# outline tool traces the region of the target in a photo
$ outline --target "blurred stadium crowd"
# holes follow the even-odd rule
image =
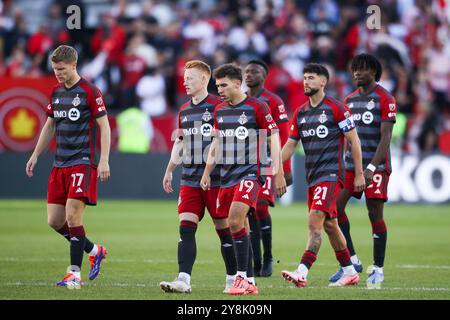
[[[349,62],[356,53],[367,52],[377,55],[383,63],[384,70],[380,84],[393,93],[397,100],[399,112],[407,119],[405,130],[400,130],[400,137],[395,143],[398,149],[412,153],[449,152],[450,136],[450,1],[446,0],[220,0],[178,0],[168,1],[146,0],[139,1],[129,0],[2,0],[0,6],[0,81],[6,77],[39,77],[53,73],[47,57],[50,51],[61,44],[74,45],[79,52],[79,70],[82,76],[93,82],[103,91],[110,114],[118,113],[131,106],[139,106],[151,119],[170,113],[175,114],[179,105],[187,99],[183,85],[184,62],[199,58],[214,67],[233,60],[243,66],[250,59],[261,58],[271,66],[265,87],[281,95],[290,111],[307,100],[303,94],[302,75],[303,65],[308,62],[326,63],[333,78],[326,92],[341,100],[354,89],[348,69]],[[66,8],[74,3],[81,8],[81,28],[72,30],[66,28],[67,15]],[[367,29],[367,7],[374,4],[381,8],[381,29]],[[211,93],[216,90],[211,82]]]

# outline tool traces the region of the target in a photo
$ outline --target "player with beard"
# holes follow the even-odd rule
[[[305,162],[308,206],[308,221],[309,237],[307,247],[303,254],[298,268],[294,271],[282,271],[282,275],[287,281],[291,281],[298,287],[306,286],[308,272],[317,257],[322,241],[322,230],[326,232],[337,259],[343,269],[343,276],[329,286],[341,286],[354,285],[359,282],[359,276],[351,262],[345,239],[337,223],[337,198],[342,187],[344,175],[343,150],[344,138],[352,143],[351,151],[355,165],[355,173],[354,186],[355,190],[362,191],[365,186],[361,158],[361,149],[350,110],[341,103],[325,94],[324,90],[329,78],[328,70],[320,64],[310,63],[304,67],[304,91],[310,100],[296,109],[290,123],[290,136],[282,151],[282,160],[285,161],[291,157],[299,141],[301,140],[306,156]]]

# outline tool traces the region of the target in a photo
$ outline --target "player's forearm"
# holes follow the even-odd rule
[[[107,122],[100,126],[101,138],[101,145],[100,162],[104,162],[108,163],[109,161],[110,148],[111,140],[111,132],[110,127],[108,122],[106,121]]]
[[[272,158],[273,175],[279,174],[280,173],[284,173],[282,172],[281,157],[281,145],[279,135],[280,134],[276,133],[269,137],[269,142]],[[278,171],[281,170],[281,172]]]
[[[362,162],[362,153],[360,141],[358,137],[356,135],[356,138],[354,137],[351,142],[351,149],[352,157],[354,160],[354,164],[355,168],[354,170],[355,174],[361,174],[363,173]]]
[[[215,138],[210,145],[210,147],[206,161],[206,163],[204,171],[204,175],[210,175],[211,173],[214,169],[216,165],[216,158],[218,142],[217,138]]]
[[[176,169],[177,165],[181,163],[182,162],[183,150],[183,140],[177,138],[174,143],[173,148],[172,146],[171,156],[168,164],[166,170],[166,172],[172,172]]]
[[[389,149],[391,138],[391,132],[387,132],[387,133],[381,135],[381,138],[376,150],[375,154],[373,158],[370,163],[371,164],[375,167],[377,167],[380,163],[386,156],[387,153]]]
[[[55,127],[54,125],[49,123],[50,122],[46,122],[41,132],[36,146],[33,152],[32,156],[37,157],[39,157],[42,152],[47,149],[48,146],[55,133]]]
[[[291,158],[295,150],[297,144],[290,139],[289,139],[283,147],[281,153],[282,162],[284,163],[285,162]]]

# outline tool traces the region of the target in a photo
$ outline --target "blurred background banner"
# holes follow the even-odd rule
[[[49,95],[52,87],[57,83],[53,76],[46,76],[38,79],[30,78],[4,78],[0,79],[0,149],[10,151],[30,151],[34,149],[41,130],[46,120],[45,109],[49,102]]]
[[[166,198],[161,189],[160,182],[172,144],[172,132],[176,128],[178,107],[188,99],[182,82],[185,62],[196,58],[205,61],[214,68],[228,61],[243,66],[251,59],[263,59],[270,67],[265,87],[277,94],[284,100],[288,116],[308,98],[303,94],[302,69],[308,61],[326,64],[331,76],[325,92],[341,101],[355,88],[348,66],[355,55],[364,52],[375,54],[383,65],[383,73],[379,83],[395,96],[399,108],[391,146],[393,169],[389,191],[390,201],[440,203],[449,201],[450,109],[450,0],[266,0],[171,0],[0,0],[0,165],[2,169],[0,197],[44,196],[46,175],[41,178],[25,179],[25,162],[35,145],[45,119],[44,109],[48,102],[48,95],[55,82],[48,56],[60,44],[73,45],[79,53],[78,69],[81,75],[98,86],[103,93],[112,130],[111,183],[99,187],[105,197],[152,198]],[[304,200],[303,157],[296,158],[296,186],[291,194],[293,200]],[[38,169],[50,167],[55,146],[54,140],[46,157],[41,158]],[[217,93],[212,80],[209,86],[210,93]],[[79,10],[66,10],[75,5]],[[375,5],[379,10],[368,10]],[[134,170],[143,173],[135,176]]]
[[[169,156],[168,154],[133,154],[115,153],[111,155],[110,164],[112,170],[111,180],[107,183],[99,183],[99,195],[101,199],[161,199],[174,200],[178,198],[178,182],[182,173],[179,167],[174,173],[173,180],[174,192],[170,194],[163,193],[162,184],[162,179]],[[422,203],[437,204],[450,202],[450,157],[439,155],[420,157],[412,155],[392,156],[393,173],[390,178],[388,194],[390,203]],[[29,179],[25,174],[25,164],[28,159],[28,154],[22,153],[2,153],[0,157],[1,164],[0,169],[0,198],[45,198],[47,190],[47,181],[54,155],[48,154],[41,156],[33,178]],[[285,196],[282,204],[286,205],[293,201],[306,201],[306,194],[304,169],[304,157],[297,154],[294,158],[294,183],[290,191],[293,195]]]

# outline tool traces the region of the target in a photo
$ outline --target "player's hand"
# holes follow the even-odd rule
[[[26,165],[26,172],[27,176],[31,178],[33,175],[33,170],[38,160],[36,156],[32,155],[28,161]]]
[[[355,192],[360,192],[364,190],[366,186],[365,181],[364,174],[362,173],[360,173],[356,175],[354,181],[354,188]]]
[[[101,182],[105,182],[109,180],[110,174],[110,170],[109,165],[107,161],[100,161],[99,165],[98,166],[98,179],[99,177]]]
[[[172,183],[172,176],[173,176],[171,172],[166,172],[163,179],[163,188],[166,193],[171,193],[173,192]]]
[[[201,188],[205,191],[210,190],[211,184],[211,179],[209,175],[203,175],[201,180],[200,183]]]
[[[280,197],[286,193],[286,187],[287,189],[286,181],[284,175],[285,174],[277,174],[276,173],[275,178],[276,195],[279,197]]]
[[[369,186],[372,182],[374,174],[375,173],[367,169],[365,170],[364,171],[364,175],[366,186]]]

